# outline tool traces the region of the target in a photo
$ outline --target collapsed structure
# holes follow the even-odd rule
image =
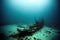
[[[30,25],[28,30],[26,29],[25,28],[22,32],[20,29],[17,29],[18,33],[9,35],[9,37],[18,38],[18,40],[20,40],[20,38],[27,36],[31,36],[36,32],[40,30],[44,25],[44,19],[43,19],[40,21],[35,20],[35,25],[34,23],[31,27]]]

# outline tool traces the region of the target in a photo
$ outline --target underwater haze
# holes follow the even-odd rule
[[[59,10],[58,5],[59,7],[58,2],[58,0],[1,0],[2,5],[1,8],[2,9],[1,12],[2,15],[0,16],[1,20],[0,35],[0,40],[60,40],[59,36],[60,38],[60,23],[59,25],[60,22],[59,17],[60,19],[59,15],[60,17],[59,12]]]
[[[20,23],[25,24],[29,24],[34,23],[34,18],[39,19],[40,18],[44,18],[45,22],[45,24],[53,25],[58,23],[57,16],[57,0],[3,0],[3,11],[4,9],[3,13],[4,11],[3,15],[2,24],[5,24],[3,25],[8,24],[16,24]]]

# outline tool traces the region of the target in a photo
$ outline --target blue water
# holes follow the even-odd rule
[[[46,1],[43,0],[42,2],[38,0],[36,1],[38,2],[35,2],[29,3],[28,0],[23,1],[25,0],[23,0],[21,3],[21,0],[20,1],[16,0],[6,0],[2,1],[5,3],[3,3],[4,11],[3,17],[4,17],[2,21],[3,24],[19,24],[17,23],[27,24],[34,23],[34,18],[39,19],[40,18],[44,18],[45,22],[45,24],[48,24],[53,25],[57,23],[57,0],[44,0]]]

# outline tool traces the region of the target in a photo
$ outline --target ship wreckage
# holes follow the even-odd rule
[[[16,38],[19,40],[21,39],[19,38],[24,38],[26,36],[31,36],[36,32],[40,30],[44,25],[44,19],[43,19],[40,21],[35,20],[35,24],[34,24],[31,26],[29,26],[29,29],[24,29],[23,31],[17,28],[18,33],[9,35],[9,37]]]
[[[55,39],[55,37],[58,37],[56,36],[60,37],[59,34],[60,36],[60,31],[53,28],[45,25],[44,22],[45,24],[44,19],[38,20],[35,19],[35,22],[32,24],[28,25],[24,24],[25,25],[19,24],[14,25],[16,24],[13,25],[9,25],[5,27],[3,27],[1,28],[2,32],[1,34],[0,32],[0,40],[54,40],[52,39],[57,40],[58,38]],[[11,30],[10,31],[10,29],[11,29]],[[14,30],[13,31],[13,29],[14,29]],[[5,34],[5,32],[6,32],[6,33]],[[59,39],[60,39],[60,38],[59,37]]]

